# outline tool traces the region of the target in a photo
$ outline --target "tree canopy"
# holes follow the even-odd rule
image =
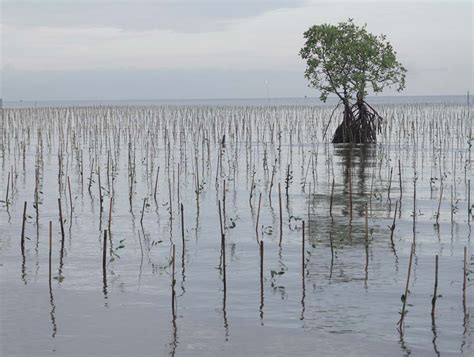
[[[354,24],[353,19],[335,25],[325,24],[312,26],[303,34],[306,41],[300,52],[302,59],[306,60],[307,66],[305,77],[309,80],[310,86],[320,90],[320,99],[325,102],[329,94],[335,94],[347,105],[349,101],[355,99],[362,102],[370,90],[375,93],[382,92],[385,87],[394,87],[398,92],[405,88],[405,76],[406,70],[396,58],[396,53],[391,45],[387,40],[385,35],[373,35],[366,30],[366,25],[361,27]]]

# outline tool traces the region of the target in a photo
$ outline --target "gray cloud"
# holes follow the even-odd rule
[[[405,95],[430,95],[461,94],[473,87],[472,4],[467,2],[399,3],[360,3],[342,2],[326,3],[312,2],[303,7],[266,12],[279,6],[290,6],[289,1],[271,2],[255,2],[222,0],[229,8],[210,1],[180,2],[174,5],[170,2],[130,1],[93,1],[66,2],[50,1],[32,2],[1,0],[4,7],[1,45],[0,96],[7,100],[99,99],[147,99],[239,97],[267,97],[265,81],[269,81],[269,89],[271,97],[316,95],[303,77],[304,63],[297,55],[303,42],[302,34],[312,23],[335,23],[353,16],[359,24],[367,22],[369,30],[374,33],[386,33],[399,54],[400,61],[408,68]],[[138,29],[161,28],[166,25],[169,31],[158,30],[142,32]],[[194,33],[209,29],[211,33]],[[388,90],[384,95],[396,94]],[[242,20],[246,16],[257,16]]]
[[[306,0],[206,0],[202,1],[190,0],[117,0],[44,0],[40,1],[2,0],[2,24],[20,27],[34,27],[38,26],[57,27],[109,27],[132,31],[155,30],[153,29],[168,30],[179,32],[202,32],[219,30],[239,19],[255,17],[269,11],[284,8],[293,8],[303,6]]]

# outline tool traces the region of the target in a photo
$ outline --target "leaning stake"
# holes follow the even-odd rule
[[[59,216],[61,232],[62,241],[61,243],[63,248],[64,244],[64,240],[65,236],[64,230],[63,219],[62,213],[61,200],[62,199],[58,198]]]
[[[400,319],[398,322],[398,324],[401,331],[403,328],[403,323],[405,315],[406,305],[408,293],[410,278],[412,262],[414,247],[414,243],[412,243],[411,246],[411,250],[409,260],[408,270],[407,277],[406,285],[404,295],[402,295],[402,300],[403,302],[401,315]]]

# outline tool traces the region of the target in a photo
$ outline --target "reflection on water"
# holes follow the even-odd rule
[[[388,106],[381,109],[394,119],[383,128],[379,143],[372,145],[331,145],[321,139],[330,108],[284,107],[146,107],[7,110],[3,122],[5,129],[0,187],[9,187],[8,199],[0,205],[0,220],[1,290],[2,347],[6,354],[31,354],[33,345],[43,351],[134,355],[158,354],[275,355],[304,355],[317,338],[328,355],[342,355],[348,350],[357,355],[367,354],[372,345],[390,355],[472,353],[469,312],[472,307],[469,282],[464,296],[461,275],[464,245],[471,252],[471,228],[466,207],[469,197],[468,178],[473,174],[467,135],[472,125],[462,106]],[[408,259],[413,236],[417,236],[404,329],[397,331],[402,296],[406,284]],[[433,317],[428,312],[433,289],[433,256],[440,256],[439,298]],[[35,217],[26,220],[25,252],[19,250],[23,201],[35,201]],[[58,276],[51,277],[51,256],[48,263],[47,221],[59,222],[52,235],[58,247],[52,250]],[[64,218],[58,218],[58,196],[64,200]],[[24,346],[15,338],[21,333],[29,344]],[[45,291],[49,263],[49,300]],[[407,118],[416,118],[416,133]],[[449,192],[440,200],[442,186]],[[24,155],[24,165],[14,164]],[[52,326],[52,334],[45,332],[45,326]],[[452,119],[448,126],[443,117]]]
[[[440,353],[438,349],[437,344],[436,342],[438,337],[437,332],[436,324],[434,315],[432,315],[432,326],[433,340],[432,338],[433,347],[434,351],[437,356],[440,356]]]
[[[176,316],[173,315],[173,318],[171,322],[172,328],[171,338],[171,342],[169,344],[170,348],[170,352],[169,355],[171,356],[175,356],[176,351],[178,344],[178,328],[176,320]]]
[[[259,307],[260,317],[260,323],[263,327],[264,323],[263,319],[264,317],[264,309],[263,311],[264,305],[264,242],[262,239],[259,244],[260,248],[260,303]]]
[[[50,220],[49,225],[49,243],[48,266],[48,281],[50,301],[51,310],[50,313],[52,327],[53,333],[52,331],[52,335],[53,339],[56,336],[57,332],[57,327],[55,315],[56,305],[55,307],[52,285],[52,230],[52,223]]]
[[[57,332],[57,327],[55,315],[56,305],[55,307],[53,292],[51,284],[51,281],[49,284],[49,292],[51,309],[50,312],[51,321],[52,329],[52,336],[53,338],[56,336]]]

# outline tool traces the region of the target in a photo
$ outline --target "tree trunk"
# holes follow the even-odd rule
[[[363,98],[359,97],[354,105],[351,106],[348,100],[344,100],[344,107],[343,120],[336,130],[331,143],[372,143],[376,142],[376,121],[381,119],[377,112],[371,107],[368,108]]]

